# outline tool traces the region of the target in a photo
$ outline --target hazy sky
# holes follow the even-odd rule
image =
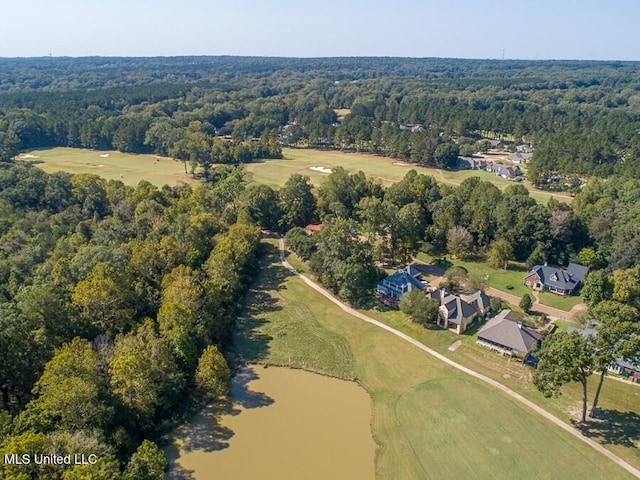
[[[504,49],[506,58],[535,59],[607,59],[640,60],[640,0],[408,0],[391,2],[356,0],[262,0],[1,0],[0,19],[0,56],[88,56],[219,55],[319,56],[401,56],[426,57],[500,58]]]

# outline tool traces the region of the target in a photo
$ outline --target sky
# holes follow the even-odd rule
[[[0,57],[63,56],[160,56],[187,55],[241,55],[307,57],[330,56],[389,56],[412,57],[500,58],[514,59],[565,59],[640,60],[640,0],[400,0],[385,2],[377,0],[262,0],[3,0],[0,12]]]

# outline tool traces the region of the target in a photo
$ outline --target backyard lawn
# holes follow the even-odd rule
[[[541,303],[558,309],[566,311],[570,311],[574,306],[582,302],[582,297],[578,295],[567,296],[563,296],[555,294],[548,292],[540,292],[538,295]]]
[[[554,478],[630,478],[626,472],[576,439],[501,393],[437,360],[395,336],[350,316],[288,272],[279,263],[275,243],[266,241],[268,252],[265,264],[248,298],[247,311],[238,321],[239,332],[235,341],[237,352],[245,361],[275,364],[308,369],[348,379],[355,378],[370,394],[373,404],[372,432],[378,446],[375,460],[376,476],[380,479],[469,478]],[[398,312],[390,312],[394,321],[414,330]],[[444,333],[438,344],[443,348],[451,337],[448,332],[429,332],[431,336]]]

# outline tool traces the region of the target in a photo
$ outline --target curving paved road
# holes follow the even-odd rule
[[[359,319],[383,329],[399,337],[433,356],[439,360],[500,390],[528,407],[607,457],[636,477],[640,479],[640,471],[596,442],[584,436],[577,430],[521,395],[498,382],[488,377],[459,364],[430,348],[413,338],[348,306],[336,298],[328,291],[293,268],[286,259],[283,239],[279,235],[278,240],[281,264],[292,273],[296,275],[306,284],[324,296],[344,311]]]
[[[536,300],[532,306],[532,310],[546,314],[551,317],[566,319],[571,319],[571,312],[569,312],[551,307],[540,303]],[[496,297],[514,305],[518,305],[521,300],[521,297],[489,287],[484,290],[489,296]]]

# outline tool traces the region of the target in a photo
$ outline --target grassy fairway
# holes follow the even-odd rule
[[[22,155],[18,158],[40,162],[38,166],[48,173],[63,171],[71,173],[93,173],[108,179],[122,180],[125,184],[135,186],[141,180],[146,180],[156,185],[175,185],[179,182],[191,183],[193,180],[190,175],[184,173],[184,167],[182,163],[166,158],[161,158],[154,155],[142,155],[126,154],[115,151],[102,151],[57,147],[57,148],[37,150]]]
[[[420,172],[434,176],[438,181],[453,185],[458,185],[468,177],[477,176],[484,180],[489,181],[502,189],[514,183],[482,170],[447,171],[416,166],[397,161],[393,159],[368,154],[352,153],[346,153],[338,151],[325,151],[309,149],[293,149],[283,148],[284,158],[279,160],[269,160],[259,163],[248,164],[245,169],[252,174],[253,182],[267,184],[275,188],[283,185],[292,173],[298,173],[309,176],[313,184],[318,185],[327,174],[312,170],[311,167],[321,166],[331,168],[341,166],[353,173],[361,170],[368,176],[380,179],[386,185],[399,181],[404,177],[407,171],[413,168]],[[565,202],[570,202],[571,198],[567,196],[533,189],[526,181],[525,183],[533,198],[544,204],[553,196]]]
[[[478,381],[440,362],[397,337],[348,315],[279,265],[275,245],[271,242],[266,264],[249,297],[247,314],[238,320],[239,331],[235,345],[244,360],[306,368],[345,378],[355,378],[370,393],[373,403],[372,429],[378,448],[376,455],[376,472],[379,479],[472,478],[601,478],[605,479],[630,478],[623,470],[585,445],[509,398]]]
[[[457,186],[466,178],[476,176],[493,183],[502,189],[513,183],[482,170],[447,171],[427,168],[406,164],[389,158],[366,154],[325,151],[309,149],[290,149],[283,149],[284,158],[247,164],[246,169],[252,181],[256,183],[263,183],[279,189],[292,173],[298,173],[309,176],[314,184],[318,185],[327,174],[312,170],[311,167],[321,166],[331,168],[342,166],[352,172],[363,171],[368,176],[380,179],[384,184],[389,185],[402,179],[408,170],[414,168],[420,172],[434,176],[438,181]],[[142,179],[159,186],[166,184],[173,185],[179,182],[193,183],[193,178],[185,173],[183,164],[164,157],[158,161],[155,155],[126,154],[115,151],[100,151],[60,147],[49,149],[40,149],[23,154],[18,158],[40,162],[38,166],[47,172],[63,171],[73,173],[95,173],[105,178],[122,180],[126,184],[135,185]],[[555,197],[562,201],[570,202],[572,198],[565,195],[535,190],[526,182],[532,197],[541,203],[546,203],[550,197]]]
[[[564,386],[560,398],[546,398],[532,385],[532,370],[528,367],[524,367],[519,361],[504,357],[477,345],[475,334],[481,325],[477,325],[460,336],[448,331],[426,329],[407,320],[405,315],[398,311],[381,308],[363,312],[415,338],[453,360],[500,382],[539,405],[559,418],[568,422],[573,418],[577,418],[581,402],[581,385],[574,383]],[[640,406],[637,401],[640,394],[640,385],[606,378],[600,398],[601,415],[599,420],[590,423],[585,429],[588,435],[637,468],[640,468]],[[594,375],[589,381],[588,400],[592,402],[598,379]],[[448,350],[449,345],[461,340],[462,344],[453,352]],[[564,329],[569,322],[560,322]]]

